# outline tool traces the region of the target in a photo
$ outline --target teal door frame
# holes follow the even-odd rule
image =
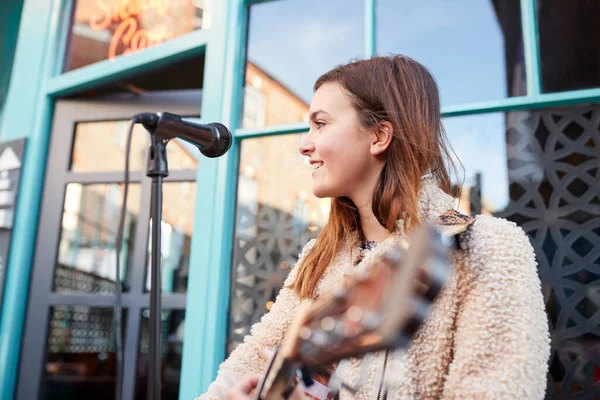
[[[50,43],[55,43],[55,36],[58,29],[61,10],[57,0],[26,0],[23,6],[19,35],[13,63],[13,71],[4,109],[0,137],[4,140],[27,138],[28,142],[22,165],[22,176],[20,187],[19,201],[16,207],[9,258],[6,267],[5,289],[0,316],[0,394],[3,400],[9,400],[13,398],[23,327],[22,323],[25,318],[29,279],[44,172],[45,160],[48,145],[47,134],[51,118],[52,100],[42,92],[48,78],[53,73],[47,53]]]

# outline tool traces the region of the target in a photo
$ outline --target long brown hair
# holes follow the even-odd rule
[[[435,80],[427,68],[408,57],[402,55],[375,57],[339,66],[319,77],[314,86],[315,91],[328,82],[338,82],[350,98],[362,128],[376,128],[384,121],[390,121],[395,134],[387,151],[386,161],[373,194],[372,210],[380,224],[391,232],[395,229],[397,220],[402,218],[403,228],[407,233],[420,223],[418,212],[418,195],[422,176],[430,172],[443,190],[450,194],[451,186],[448,168],[456,170],[450,156],[450,148],[441,121],[439,92]],[[349,239],[362,240],[363,236],[358,209],[348,197],[332,198],[329,220],[318,237],[314,246],[298,267],[297,278],[290,286],[301,298],[314,298],[316,286],[326,268]]]

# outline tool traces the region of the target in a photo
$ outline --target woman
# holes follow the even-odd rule
[[[382,374],[393,385],[387,399],[543,399],[545,391],[549,344],[548,328],[533,249],[523,231],[513,223],[481,214],[472,220],[453,211],[456,202],[450,194],[450,157],[441,120],[439,95],[435,80],[426,68],[406,56],[398,55],[364,60],[337,67],[317,80],[310,110],[310,130],[300,149],[314,167],[312,174],[314,196],[332,198],[330,218],[319,237],[306,245],[270,312],[251,328],[251,332],[221,366],[216,380],[201,399],[220,399],[247,374],[261,372],[266,365],[260,351],[280,343],[299,306],[336,287],[350,274],[373,267],[382,254],[422,222],[451,218],[468,222],[470,226],[453,261],[453,274],[431,310],[425,323],[392,371],[384,369],[385,355],[382,351],[369,361],[353,361],[344,382],[350,386],[360,385],[355,396],[342,389],[341,398],[377,399],[381,389]],[[256,379],[249,378],[244,383],[249,388]]]

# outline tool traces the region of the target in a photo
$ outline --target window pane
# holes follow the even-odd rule
[[[335,66],[363,54],[364,44],[364,2],[360,0],[333,0],[326,2],[314,0],[285,0],[252,5],[250,9],[244,107],[242,126],[248,128],[306,121],[314,83],[319,76]]]
[[[438,82],[440,88],[442,104],[447,105],[504,98],[526,94],[526,82],[523,51],[520,8],[520,0],[491,1],[469,0],[432,0],[420,1],[398,0],[378,0],[377,5],[377,50],[378,54],[397,53],[405,54],[429,68]]]
[[[600,37],[600,26],[597,21],[600,16],[600,8],[597,1],[576,1],[538,0],[537,4],[542,82],[542,91],[547,92],[555,92],[581,89],[596,88],[600,86],[600,59],[595,50],[595,44],[596,38]]]
[[[195,182],[165,182],[163,186],[163,219],[161,229],[162,261],[162,292],[167,293],[176,292],[181,293],[186,292],[189,272],[189,260],[196,202],[195,203],[196,186]],[[149,230],[147,259],[146,282],[146,291],[150,291],[151,285],[150,265],[151,257],[151,230]]]
[[[596,293],[600,290],[600,149],[600,106],[560,108],[446,118],[444,122],[451,142],[465,168],[465,186],[461,198],[461,209],[470,214],[485,213],[505,218],[521,226],[528,236],[535,251],[552,335],[553,358],[550,368],[549,394],[579,392],[582,398],[593,397],[598,385],[597,371],[600,365],[588,357],[600,344],[597,332],[600,304]],[[294,231],[295,216],[316,232],[326,219],[326,213],[319,215],[319,205],[311,194],[309,170],[299,159],[290,156],[290,151],[296,151],[295,135],[244,140],[241,149],[231,300],[230,329],[228,339],[228,352],[248,333],[248,329],[271,305],[291,264],[295,261],[295,253],[311,234],[310,229]]]
[[[550,370],[549,396],[575,392],[582,398],[590,398],[597,392],[599,364],[588,357],[600,344],[597,327],[600,322],[600,302],[597,295],[600,289],[600,153],[600,106],[586,106],[574,108],[511,112],[506,114],[494,114],[447,118],[444,122],[451,141],[466,169],[466,186],[462,198],[462,210],[467,211],[491,213],[517,223],[528,235],[535,251],[551,329],[553,354]],[[475,184],[478,173],[480,184]]]
[[[64,71],[72,70],[107,59],[113,60],[116,56],[125,55],[151,47],[198,29],[209,29],[212,0],[191,0],[145,1],[141,2],[116,0],[76,0],[74,7],[74,18],[71,26],[69,50],[66,55]]]
[[[304,160],[308,157],[297,157],[301,135],[284,135],[243,140],[241,148],[239,178],[237,194],[237,203],[232,276],[231,306],[228,339],[228,352],[233,349],[249,331],[250,326],[259,319],[270,307],[303,246],[321,230],[329,213],[330,203],[329,199],[318,199],[312,195],[312,167]]]
[[[71,165],[71,170],[75,172],[111,172],[124,170],[127,134],[130,121],[102,121],[98,122],[83,122],[76,125]],[[196,169],[199,153],[198,149],[180,140],[171,140],[167,148],[169,170],[190,169]],[[149,134],[140,124],[136,124],[132,136],[130,159],[130,170],[146,170],[146,153],[149,147]]]
[[[127,133],[130,121],[101,121],[97,122],[82,122],[76,124],[71,166],[71,171],[76,172],[107,172],[124,170]],[[130,157],[130,170],[140,170],[145,168],[146,151],[149,146],[149,135],[142,125],[136,124],[133,130]]]
[[[198,160],[201,154],[198,148],[180,139],[173,139],[175,140],[170,140],[168,146],[166,146],[167,152],[168,167],[170,171],[179,170],[196,170],[198,165]]]
[[[464,176],[458,164],[460,175],[458,180],[454,179],[454,183],[462,183],[464,187],[463,196],[459,205],[462,211],[468,214],[484,212],[492,213],[504,210],[509,201],[508,168],[506,154],[506,128],[505,113],[494,113],[459,117],[453,117],[444,119],[444,126],[451,144],[464,170]],[[482,210],[471,209],[470,198],[470,191],[479,189],[483,191],[477,196],[481,198]],[[478,200],[474,197],[473,204]]]
[[[113,310],[106,308],[96,308],[84,306],[55,306],[50,309],[50,323],[48,335],[46,362],[43,374],[42,386],[40,391],[41,399],[47,400],[84,398],[88,400],[114,399],[115,391],[116,364]],[[122,321],[124,328],[125,311]]]
[[[123,192],[123,184],[92,184],[84,185],[76,183],[69,183],[66,189],[61,236],[58,252],[58,262],[56,266],[54,283],[56,292],[78,291],[83,292],[114,292],[116,275],[116,254],[114,245],[121,207]],[[133,253],[133,246],[140,204],[140,188],[138,184],[131,184],[129,188],[124,230],[124,240],[121,252],[121,281],[123,282],[129,268]],[[129,286],[128,282],[124,282],[124,290],[128,290]]]
[[[181,370],[181,365],[184,336],[185,310],[165,310],[162,312],[161,347],[161,398],[166,399],[178,399]],[[150,313],[147,309],[142,311],[141,330],[139,342],[139,348],[136,378],[136,387],[135,400],[143,400],[147,399],[147,378],[149,351],[149,333]]]

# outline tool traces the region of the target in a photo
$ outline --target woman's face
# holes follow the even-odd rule
[[[310,162],[313,167],[313,192],[316,197],[349,197],[356,203],[359,197],[370,196],[372,192],[373,182],[378,178],[380,170],[375,156],[371,154],[371,144],[374,136],[368,130],[362,129],[358,121],[358,117],[349,97],[342,91],[342,87],[337,82],[329,82],[322,85],[315,93],[310,108],[310,129],[308,134],[304,139],[300,148],[301,153],[310,158]]]

